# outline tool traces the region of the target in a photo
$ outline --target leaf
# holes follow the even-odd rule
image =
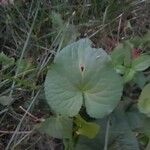
[[[100,126],[95,123],[89,122],[88,122],[85,120],[79,115],[75,118],[75,123],[77,127],[77,131],[75,132],[79,135],[83,135],[86,136],[91,139],[95,137],[99,131],[100,127]]]
[[[6,69],[14,64],[15,61],[14,58],[10,58],[2,52],[0,54],[0,62],[2,65],[2,69]]]
[[[130,44],[130,41],[124,41],[124,42],[119,44],[113,51],[111,54],[112,61],[115,67],[118,66],[123,66],[130,67],[131,61],[131,54],[133,46],[131,42]]]
[[[136,74],[133,80],[134,80],[135,84],[136,83],[142,90],[147,81],[146,77],[143,72],[140,72]]]
[[[130,109],[126,114],[126,117],[129,124],[132,130],[138,132],[143,133],[149,137],[150,137],[150,118],[149,118],[145,115],[139,112],[140,111],[136,108],[134,108]]]
[[[138,107],[140,111],[141,112],[150,117],[150,84],[147,84],[142,91],[141,94],[139,98]]]
[[[124,59],[124,57],[125,53],[123,48],[124,48],[122,43],[118,44],[118,45],[113,51],[111,54],[112,61],[114,65],[114,66],[123,65]]]
[[[66,47],[56,55],[54,62],[47,74],[45,82],[45,92],[46,98],[48,103],[51,107],[56,113],[71,116],[77,115],[82,105],[84,104],[87,112],[91,117],[100,118],[105,116],[112,112],[117,105],[120,99],[122,92],[122,80],[120,76],[115,72],[113,68],[110,64],[110,58],[104,50],[100,49],[91,48],[91,42],[87,39],[82,39]]]
[[[0,104],[4,106],[5,106],[9,105],[12,101],[12,99],[8,96],[1,96],[0,99]]]
[[[125,83],[131,81],[134,77],[135,73],[136,74],[135,70],[134,70],[131,68],[127,69],[126,70],[124,76],[124,81]]]
[[[142,54],[144,55],[142,55],[139,57],[133,60],[132,64],[132,68],[136,71],[143,71],[149,67],[150,67],[150,55]]]
[[[124,74],[126,70],[126,69],[127,68],[122,65],[116,65],[115,68],[117,73],[122,74]]]
[[[71,138],[72,136],[72,119],[71,119],[67,117],[57,116],[59,117],[55,117],[51,116],[53,117],[48,118],[43,122],[41,124],[39,130],[41,132],[48,134],[48,135],[53,137],[62,139],[63,138]]]
[[[111,120],[112,125],[111,126],[110,131],[111,133],[110,138],[112,138],[113,144],[108,147],[111,147],[110,150],[140,150],[139,147],[138,142],[135,135],[132,131],[130,127],[126,118],[126,114],[125,113],[122,109],[120,106],[120,108],[118,107],[112,115]]]
[[[108,150],[139,150],[139,146],[134,132],[132,132],[132,131],[127,120],[125,112],[120,108],[118,108],[111,114],[110,121],[108,145]],[[101,125],[102,129],[100,133],[95,138],[91,140],[81,137],[79,139],[76,145],[76,150],[81,150],[84,148],[88,148],[88,150],[103,150],[104,148],[105,139],[106,129],[107,119],[105,116],[105,118],[94,121],[97,123]]]

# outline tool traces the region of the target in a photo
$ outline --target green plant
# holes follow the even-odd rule
[[[139,111],[136,105],[129,99],[124,97],[121,102],[121,98],[123,85],[122,78],[124,78],[125,82],[130,81],[133,77],[131,70],[138,71],[143,71],[149,67],[149,55],[143,54],[136,58],[132,59],[131,48],[134,48],[132,44],[128,41],[118,46],[110,57],[103,49],[92,48],[92,42],[88,39],[82,39],[69,45],[64,48],[56,55],[53,63],[50,67],[45,80],[45,93],[47,102],[55,116],[47,119],[40,126],[40,131],[48,134],[51,136],[58,138],[62,138],[66,149],[95,149],[124,150],[136,150],[140,149],[135,133],[139,133],[144,134],[149,137],[150,136],[149,131],[150,119],[140,112],[147,114],[149,117],[149,97],[148,93],[149,89],[149,84],[144,88],[138,104]],[[127,70],[130,70],[127,74],[131,74],[130,78],[126,76]],[[116,72],[123,74],[123,77],[119,76]],[[99,133],[99,128],[101,129]],[[115,66],[115,69],[112,67]]]
[[[33,0],[29,1],[25,0],[15,0],[13,5],[0,5],[0,111],[0,149],[54,149],[78,150],[82,149],[109,150],[139,150],[150,149],[150,144],[149,139],[150,135],[149,102],[149,84],[150,80],[149,63],[149,51],[150,45],[149,34],[143,36],[143,34],[149,30],[149,4],[148,0],[141,1],[137,0],[65,0]],[[96,47],[102,47],[108,51],[119,41],[121,50],[115,52],[119,47],[115,48],[112,54],[108,55],[105,51]],[[87,39],[77,40],[88,36],[94,43]],[[37,128],[43,134],[37,132]],[[140,37],[135,37],[135,35],[140,35]],[[130,39],[124,41],[121,39]]]
[[[85,106],[87,112],[91,117],[100,118],[112,112],[117,105],[120,99],[122,91],[122,83],[121,79],[114,70],[110,63],[110,58],[103,49],[99,49],[91,48],[91,42],[87,39],[82,39],[70,45],[61,50],[55,58],[54,63],[50,68],[46,78],[45,85],[45,92],[47,101],[50,106],[55,113],[70,116],[74,116],[78,114],[80,110],[81,106]]]
[[[80,117],[82,116],[76,118],[75,116],[80,112],[81,106],[86,108],[86,111],[89,116],[96,118],[101,118],[111,113],[115,108],[119,102],[122,92],[122,80],[120,76],[116,73],[111,64],[111,59],[103,49],[96,49],[91,47],[91,41],[87,39],[82,39],[77,42],[71,44],[60,51],[55,57],[54,63],[50,67],[45,82],[45,92],[47,101],[53,111],[57,116],[59,115],[66,116],[70,117],[75,117],[74,123],[75,123],[76,129],[75,133],[82,134],[90,138],[94,138],[98,130],[97,125],[92,125],[91,123],[87,123]],[[51,119],[43,123],[41,128],[44,130],[50,130],[50,128],[46,128],[47,124],[51,125],[55,122],[52,123]],[[92,127],[94,129],[89,129]]]
[[[123,75],[124,81],[125,83],[130,81],[134,79],[135,75],[140,72],[145,70],[150,67],[150,55],[149,55],[145,53],[143,54],[140,52],[149,46],[150,38],[149,39],[150,35],[149,33],[142,38],[138,37],[132,38],[134,39],[127,40],[122,43],[119,43],[117,47],[115,48],[111,54],[112,61],[115,68],[117,72]]]

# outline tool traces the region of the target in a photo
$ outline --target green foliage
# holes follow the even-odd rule
[[[82,135],[87,137],[91,139],[93,139],[98,133],[100,128],[99,125],[95,124],[97,123],[88,122],[85,120],[79,115],[77,117],[76,116],[74,121],[77,129],[76,130],[76,134],[78,135]]]
[[[132,64],[132,68],[136,71],[143,71],[147,69],[149,66],[150,68],[150,55],[142,54],[144,55],[142,55],[139,57],[133,60]]]
[[[148,80],[147,79],[144,74],[145,73],[141,72],[137,74],[136,74],[134,78],[134,82],[138,85],[139,88],[143,89],[143,88]]]
[[[138,142],[135,134],[139,132],[148,135],[150,130],[150,119],[141,114],[137,109],[133,108],[127,111],[125,111],[125,109],[124,105],[120,105],[110,116],[110,123],[108,140],[108,144],[107,146],[108,150],[140,150]],[[104,138],[106,135],[107,118],[104,118],[96,121],[95,122],[101,125],[101,132],[92,140],[87,139],[82,137],[80,137],[76,145],[76,150],[80,150],[84,148],[86,148],[89,150],[95,149],[94,150],[104,149],[104,145],[105,141]]]
[[[42,123],[40,125],[39,131],[40,131],[47,134],[52,137],[59,138],[61,139],[66,138],[70,139],[72,136],[72,119],[71,119],[67,117],[58,116],[56,117],[51,116],[53,117],[48,118]]]
[[[2,64],[2,69],[6,69],[14,64],[15,60],[12,58],[10,58],[2,52],[0,54],[0,64]]]
[[[138,107],[140,111],[150,117],[150,84],[147,84],[142,91],[140,96],[139,99]]]
[[[55,58],[54,63],[50,68],[47,75],[45,82],[45,92],[47,101],[50,106],[56,113],[65,115],[70,116],[74,116],[78,114],[81,107],[83,104],[86,108],[86,111],[91,117],[100,118],[105,116],[112,112],[117,105],[120,99],[122,92],[122,80],[113,69],[113,68],[110,64],[110,58],[104,50],[100,49],[91,48],[91,42],[87,39],[82,39],[70,45],[61,50],[61,52],[57,54]]]
[[[150,32],[141,38],[139,37],[134,37],[121,43],[115,48],[110,57],[103,49],[92,48],[102,45],[107,49],[107,43],[113,46],[122,37],[126,39],[130,36],[139,35],[143,35],[137,29],[142,25],[142,32],[145,21],[145,7],[138,9],[148,3],[135,0],[79,0],[75,1],[69,0],[64,1],[60,0],[39,0],[25,1],[15,0],[13,5],[9,5],[5,7],[0,7],[0,42],[1,46],[0,59],[0,97],[1,133],[0,138],[2,150],[7,145],[6,149],[23,149],[21,148],[45,149],[48,147],[42,140],[41,136],[48,143],[44,135],[40,135],[40,142],[38,136],[31,137],[35,134],[27,134],[28,138],[25,139],[20,136],[26,133],[25,129],[31,129],[37,122],[39,131],[52,137],[50,143],[54,142],[56,138],[60,138],[64,145],[55,149],[65,148],[65,150],[83,149],[92,150],[138,150],[142,147],[149,149],[150,127],[149,85],[150,79],[149,73],[150,59],[149,51],[150,45]],[[46,97],[39,98],[39,93],[44,94],[43,89],[43,83],[46,76],[46,80],[44,85]],[[74,42],[84,36],[91,38],[95,45],[93,45],[89,39],[84,39]],[[135,55],[133,51],[137,49],[142,49],[142,54]],[[126,84],[123,91],[122,78],[117,74],[121,74]],[[137,21],[141,13],[142,15],[142,23]],[[50,149],[54,149],[56,144],[51,143]],[[127,12],[128,9],[133,7],[132,12]],[[141,88],[143,90],[139,98],[138,97]],[[31,143],[31,147],[26,145],[26,142]],[[45,117],[53,113],[53,115],[45,119]],[[10,141],[6,138],[10,136]],[[49,67],[48,75],[46,74]],[[143,8],[144,14],[141,12]],[[44,103],[46,99],[47,103]],[[46,145],[46,148],[42,146]]]
[[[150,55],[146,54],[140,54],[140,52],[137,52],[141,49],[145,48],[145,46],[148,46],[149,42],[149,33],[143,37],[143,39],[138,37],[132,38],[134,39],[127,40],[122,43],[118,44],[118,45],[113,51],[111,54],[112,61],[115,68],[117,72],[123,75],[125,83],[130,81],[134,79],[135,76],[138,72],[143,71],[150,67]]]

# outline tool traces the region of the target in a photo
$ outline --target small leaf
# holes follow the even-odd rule
[[[41,132],[48,134],[48,135],[53,137],[62,139],[63,138],[71,138],[72,134],[72,119],[71,119],[67,117],[57,116],[59,117],[52,117],[48,118],[43,122],[41,124],[39,130]]]
[[[123,65],[116,65],[115,68],[117,73],[122,74],[124,74],[126,69]]]
[[[141,112],[145,114],[150,117],[150,84],[147,84],[142,91],[140,97],[139,98],[138,107],[140,111]]]
[[[150,67],[150,55],[142,54],[144,55],[140,55],[142,56],[136,58],[136,59],[133,60],[132,64],[132,68],[136,71],[143,71],[149,67]]]
[[[121,65],[123,66],[130,67],[131,61],[131,54],[133,47],[132,43],[129,42],[131,41],[126,41],[122,43],[121,43],[115,48],[111,54],[112,61],[115,67],[117,66],[121,66]]]
[[[4,106],[5,106],[9,105],[12,101],[12,99],[8,96],[1,96],[0,99],[0,104]]]
[[[75,123],[77,127],[77,131],[75,132],[79,135],[83,135],[86,136],[91,139],[95,137],[99,131],[100,127],[98,124],[90,122],[88,122],[85,120],[79,115],[75,118]]]
[[[139,72],[135,75],[134,80],[134,81],[142,90],[147,81],[146,77],[143,72]]]
[[[130,81],[134,78],[135,72],[136,74],[135,70],[134,70],[131,68],[127,69],[126,70],[124,76],[124,81],[125,83]]]
[[[10,58],[2,52],[0,54],[0,62],[2,65],[2,69],[6,69],[14,64],[15,61],[14,58]]]

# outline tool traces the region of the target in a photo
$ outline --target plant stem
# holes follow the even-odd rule
[[[109,133],[110,123],[110,118],[109,116],[107,123],[106,129],[105,140],[104,150],[107,150],[108,146]]]

